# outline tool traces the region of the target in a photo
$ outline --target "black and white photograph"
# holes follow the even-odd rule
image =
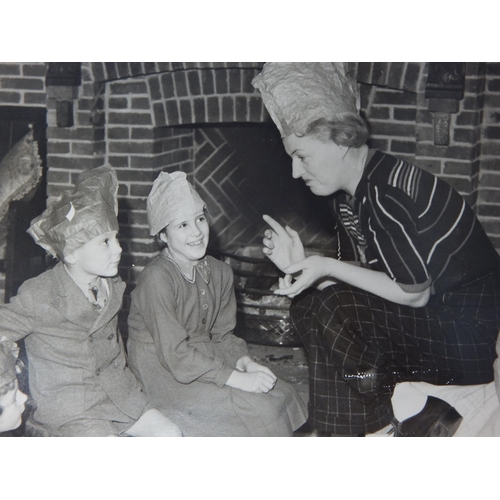
[[[10,51],[0,64],[0,436],[1,468],[28,477],[32,455],[41,466],[36,475],[45,492],[48,466],[58,491],[52,498],[97,498],[107,463],[121,480],[120,491],[106,493],[120,500],[149,494],[179,498],[212,494],[195,477],[230,497],[300,498],[323,494],[358,494],[423,496],[431,483],[460,497],[486,496],[494,469],[494,438],[500,435],[500,64],[489,51],[443,51],[438,38],[456,36],[444,15],[413,35],[437,37],[425,48],[402,44],[410,32],[379,35],[386,45],[402,43],[397,52],[372,50],[370,22],[358,29],[354,18],[331,15],[332,40],[310,26],[301,33],[300,11],[290,5],[269,11],[259,2],[239,29],[248,33],[251,49],[238,50],[238,14],[203,23],[200,18],[163,36],[155,14],[125,17],[108,35],[96,9],[85,30],[74,15],[56,17],[47,25],[51,46]],[[203,50],[209,25],[232,51]],[[315,20],[325,30],[327,8],[313,3],[305,20]],[[485,473],[477,488],[459,482]],[[165,5],[165,30],[176,22]],[[80,491],[68,478],[89,481]],[[125,62],[141,58],[171,62]],[[336,31],[341,18],[351,25]],[[39,57],[54,62],[26,62]]]

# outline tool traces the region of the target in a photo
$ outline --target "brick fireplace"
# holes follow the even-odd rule
[[[81,82],[76,90],[65,85],[48,87],[48,164],[48,196],[54,196],[70,183],[81,169],[109,162],[117,171],[120,183],[120,224],[123,252],[121,273],[131,289],[143,267],[158,250],[149,235],[146,221],[145,202],[153,181],[160,171],[184,170],[207,203],[211,222],[210,252],[214,253],[239,245],[254,245],[260,243],[264,225],[261,214],[268,213],[302,231],[307,244],[314,246],[326,245],[333,237],[331,228],[323,226],[310,212],[326,211],[301,183],[293,180],[287,171],[288,165],[277,130],[268,120],[260,98],[250,83],[261,67],[260,63],[216,64],[191,65],[187,64],[121,65],[82,64]],[[72,107],[74,126],[60,126],[67,109]]]
[[[148,233],[145,208],[151,184],[160,171],[184,170],[208,204],[211,221],[211,251],[216,252],[238,245],[259,245],[264,227],[261,215],[267,213],[299,230],[307,246],[323,248],[331,244],[333,235],[328,213],[321,201],[290,176],[290,162],[284,153],[278,133],[265,111],[260,96],[251,85],[251,80],[261,70],[262,63],[0,63],[0,106],[33,107],[46,110],[46,197],[55,196],[70,186],[80,171],[109,162],[117,171],[120,185],[119,193],[121,241],[124,249],[120,273],[128,285],[124,315],[128,307],[127,298],[142,268],[157,251]],[[475,209],[496,246],[500,249],[500,88],[500,63],[464,63],[463,95],[445,96],[445,105],[432,106],[435,98],[429,96],[429,63],[349,63],[361,87],[362,110],[371,128],[371,145],[411,161],[441,176],[457,188]]]

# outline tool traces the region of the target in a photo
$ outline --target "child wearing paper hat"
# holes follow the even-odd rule
[[[74,190],[63,194],[51,203],[43,213],[33,221],[28,231],[37,243],[60,260],[55,267],[24,283],[14,298],[0,309],[0,330],[5,337],[1,341],[4,345],[24,338],[28,359],[30,392],[36,406],[31,424],[51,436],[100,436],[181,435],[179,428],[150,406],[137,381],[126,365],[124,346],[117,328],[117,314],[121,307],[125,285],[117,275],[122,248],[117,239],[117,176],[110,165],[85,171],[78,177]]]
[[[73,192],[63,193],[60,197],[53,201],[44,213],[33,220],[28,231],[35,241],[52,255],[62,260],[81,246],[100,234],[118,230],[117,213],[118,213],[117,196],[118,184],[116,174],[110,165],[105,165],[98,168],[82,172],[77,179]]]
[[[145,267],[131,296],[128,348],[130,365],[154,405],[182,427],[185,436],[288,436],[306,421],[306,409],[293,387],[275,376],[269,369],[253,361],[249,356],[245,341],[233,334],[236,321],[236,302],[233,287],[233,273],[228,265],[206,254],[209,232],[205,203],[187,180],[184,172],[166,173],[162,172],[154,183],[147,204],[147,213],[150,232],[161,246],[161,253]]]

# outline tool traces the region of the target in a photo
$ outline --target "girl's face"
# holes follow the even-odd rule
[[[194,214],[175,220],[168,224],[165,232],[161,233],[160,237],[167,244],[171,254],[179,263],[194,266],[196,262],[204,258],[209,238],[209,227],[205,212],[202,210]]]
[[[282,140],[286,151],[292,159],[292,176],[297,179],[302,178],[305,183],[314,194],[321,196],[327,196],[340,190],[345,188],[346,182],[346,176],[350,170],[344,165],[347,148],[343,146],[339,146],[332,141],[324,142],[312,136],[307,136],[299,137],[293,134]]]
[[[18,389],[17,380],[12,385],[12,389],[0,397],[0,406],[3,410],[0,416],[0,432],[3,432],[17,428],[21,423],[21,417],[25,407],[25,403],[27,399],[27,395],[22,392]]]

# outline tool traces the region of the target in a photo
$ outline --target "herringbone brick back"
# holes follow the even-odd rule
[[[268,214],[300,232],[305,245],[321,248],[332,244],[333,232],[325,203],[313,196],[301,181],[291,179],[290,161],[284,152],[279,136],[272,128],[264,125],[244,126],[235,126],[225,127],[199,127],[196,132],[194,177],[196,188],[208,206],[211,225],[211,247],[217,251],[240,245],[260,245],[266,224],[262,219],[262,214]]]

